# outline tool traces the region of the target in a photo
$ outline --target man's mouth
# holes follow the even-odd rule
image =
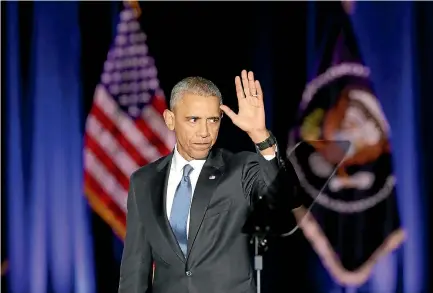
[[[194,143],[194,145],[200,148],[207,148],[211,145],[210,141],[209,143]]]

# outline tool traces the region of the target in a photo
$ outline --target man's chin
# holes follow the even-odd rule
[[[197,160],[201,160],[206,159],[210,151],[210,147],[205,148],[195,149],[194,149],[191,154],[190,156],[194,159]]]

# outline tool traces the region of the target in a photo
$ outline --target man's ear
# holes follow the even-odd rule
[[[165,123],[169,130],[173,131],[175,127],[174,118],[174,113],[171,111],[167,109],[163,111],[163,116]]]

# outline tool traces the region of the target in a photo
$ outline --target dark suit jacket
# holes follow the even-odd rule
[[[276,205],[280,189],[287,191],[287,180],[276,179],[285,170],[278,154],[275,159],[268,161],[259,154],[248,152],[233,154],[223,149],[215,149],[210,152],[201,172],[194,192],[190,215],[187,258],[184,257],[172,231],[165,210],[166,189],[172,154],[158,160],[137,170],[131,177],[127,208],[127,229],[120,271],[119,293],[142,293],[146,292],[167,293],[255,293],[254,273],[249,252],[249,236],[241,233],[252,204],[262,198],[271,207]],[[152,265],[154,261],[156,266],[153,283],[152,280]],[[293,194],[284,194],[285,198]]]

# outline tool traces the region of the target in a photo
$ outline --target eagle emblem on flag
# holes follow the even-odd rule
[[[398,213],[395,184],[396,180],[393,171],[390,138],[391,130],[378,98],[376,97],[370,78],[370,69],[362,63],[351,27],[347,25],[338,27],[328,50],[324,52],[318,74],[306,85],[300,106],[298,123],[291,131],[289,141],[288,158],[293,165],[298,177],[302,192],[305,196],[305,204],[299,209],[294,211],[300,228],[321,260],[323,265],[336,282],[342,285],[360,285],[366,282],[374,266],[380,257],[396,249],[404,240],[405,236]]]

